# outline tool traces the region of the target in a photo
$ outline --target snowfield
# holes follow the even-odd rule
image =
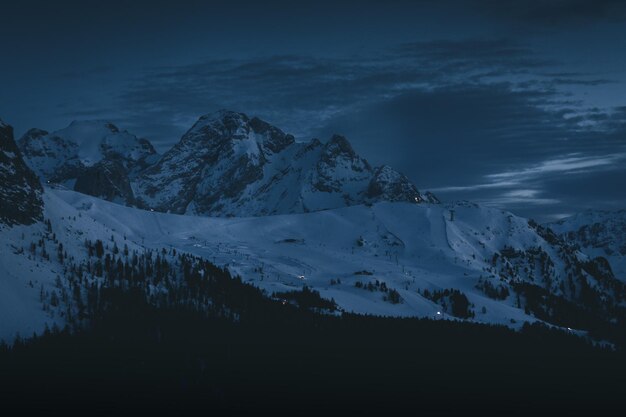
[[[84,239],[114,239],[133,248],[172,248],[201,256],[242,276],[243,280],[271,293],[308,287],[318,290],[324,298],[333,298],[342,310],[366,314],[454,319],[441,305],[423,296],[424,290],[433,291],[453,288],[462,291],[471,303],[475,316],[469,320],[519,327],[525,321],[538,320],[517,307],[514,294],[503,300],[489,298],[476,286],[481,276],[488,277],[492,255],[507,245],[519,250],[538,245],[553,250],[528,224],[527,220],[503,211],[463,202],[449,205],[434,204],[380,203],[369,206],[363,205],[311,213],[244,218],[211,218],[159,213],[130,208],[64,189],[45,188],[45,218],[50,220],[53,232],[69,253],[76,257],[85,256]],[[41,288],[52,288],[61,268],[52,255],[49,262],[29,260],[28,251],[17,252],[39,238],[46,225],[39,224],[1,228],[0,267],[4,276],[0,283],[0,338],[10,339],[18,332],[23,335],[41,332],[45,325],[62,324],[62,318],[46,315],[38,301]],[[356,287],[357,283],[367,284],[377,282],[398,291],[402,301],[395,304],[387,301],[383,291]]]

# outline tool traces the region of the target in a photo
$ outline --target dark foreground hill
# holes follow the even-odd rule
[[[105,273],[107,287],[92,292],[93,307],[85,309],[89,325],[74,331],[49,330],[45,335],[0,351],[0,378],[3,410],[122,415],[141,413],[180,415],[387,415],[404,412],[414,415],[525,415],[599,413],[621,406],[626,370],[623,352],[593,347],[581,338],[538,325],[526,325],[520,333],[503,327],[448,321],[367,317],[345,314],[341,317],[317,312],[316,306],[333,309],[312,290],[271,299],[258,290],[203,261],[202,280],[191,266],[188,281],[190,292],[157,308],[146,301],[150,286],[132,285]],[[213,308],[197,309],[183,297],[212,298]]]

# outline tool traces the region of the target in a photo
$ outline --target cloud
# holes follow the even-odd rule
[[[613,166],[617,163],[626,159],[626,153],[616,154],[597,156],[579,156],[579,154],[570,155],[560,158],[547,160],[531,167],[492,174],[487,175],[486,178],[497,183],[501,181],[509,181],[514,178],[518,183],[530,178],[547,175],[569,173],[577,173],[594,168],[609,166]]]
[[[219,108],[232,108],[258,115],[305,139],[341,116],[353,114],[373,104],[398,97],[414,91],[427,91],[455,85],[501,83],[504,78],[517,75],[526,79],[536,78],[535,84],[523,87],[544,103],[549,95],[555,101],[558,96],[555,91],[557,84],[601,82],[572,74],[552,77],[553,83],[549,84],[550,77],[545,74],[552,63],[537,57],[529,47],[507,39],[488,40],[466,39],[407,43],[373,53],[345,58],[324,58],[307,56],[283,55],[241,59],[213,59],[193,64],[152,68],[136,77],[118,97],[115,107],[123,110],[126,121],[134,127],[149,126],[152,119],[178,127],[180,135],[189,120]],[[164,144],[176,140],[155,132],[157,142]]]
[[[563,117],[563,113],[541,109],[553,99],[553,94],[540,91],[512,91],[509,83],[484,85],[460,84],[408,92],[383,101],[378,101],[356,112],[336,118],[321,131],[323,137],[334,132],[344,132],[355,139],[366,155],[374,155],[374,163],[383,163],[381,157],[391,158],[395,165],[407,173],[421,186],[438,187],[462,183],[471,178],[501,170],[505,167],[528,161],[535,161],[566,146],[572,148],[571,152],[583,150],[588,142],[571,129],[576,125]]]
[[[473,200],[489,205],[523,211],[527,215],[531,215],[547,221],[563,217],[562,209],[567,208],[573,211],[579,211],[600,206],[615,209],[626,206],[626,196],[623,192],[621,179],[626,175],[626,147],[619,152],[611,154],[586,156],[579,154],[569,154],[542,161],[531,165],[496,173],[485,175],[480,183],[454,187],[443,187],[432,191],[444,194],[449,193],[466,193],[474,196]]]
[[[524,73],[533,68],[541,68],[554,63],[554,61],[538,58],[531,48],[510,39],[502,38],[494,39],[438,40],[434,41],[406,43],[396,49],[397,53],[405,59],[414,59],[422,65],[427,64],[450,73],[458,73],[463,72],[466,76],[468,71],[483,71],[487,70],[491,73],[496,73],[500,75],[504,73]]]
[[[566,73],[551,71],[556,63],[539,58],[529,46],[504,38],[493,40],[476,39],[444,40],[406,43],[372,53],[340,58],[282,55],[240,59],[213,59],[193,64],[152,68],[136,77],[118,97],[115,106],[123,110],[128,122],[140,128],[153,120],[170,123],[182,130],[185,126],[178,124],[220,108],[231,108],[258,115],[305,139],[326,127],[335,119],[360,112],[369,106],[416,92],[443,91],[447,88],[460,88],[464,93],[472,86],[479,88],[493,85],[493,90],[514,90],[526,94],[521,112],[538,105],[565,107],[570,100],[562,89],[576,85],[595,86],[613,82],[609,79],[594,77],[584,73]],[[176,140],[160,135],[156,141]],[[586,116],[584,110],[578,117]]]
[[[533,180],[556,175],[562,175],[583,174],[589,172],[606,169],[624,168],[622,163],[626,163],[626,150],[621,150],[623,152],[605,155],[584,156],[579,153],[575,154],[569,154],[539,162],[535,164],[505,171],[488,174],[482,177],[485,182],[461,186],[451,186],[435,188],[434,191],[448,192],[453,191],[470,191],[519,187]],[[520,188],[505,193],[506,196],[523,196],[532,198],[540,191]]]
[[[610,170],[624,161],[615,156],[626,144],[626,106],[609,109],[587,108],[565,89],[578,86],[592,88],[614,82],[587,72],[561,71],[558,62],[542,59],[529,46],[507,39],[461,39],[405,43],[387,49],[349,57],[318,57],[295,55],[278,55],[253,58],[212,59],[191,64],[153,67],[136,76],[115,99],[110,109],[96,109],[108,114],[123,128],[149,138],[162,152],[175,143],[200,115],[222,108],[230,108],[259,116],[304,140],[317,136],[324,138],[336,132],[347,135],[359,152],[376,164],[390,164],[407,174],[420,188],[433,189],[446,198],[466,198],[517,209],[520,213],[533,212],[533,207],[554,207],[561,212],[576,193],[562,194],[554,184],[554,177],[572,177],[564,182]],[[85,116],[93,113],[84,105],[80,110]]]

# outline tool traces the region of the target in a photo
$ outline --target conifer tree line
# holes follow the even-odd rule
[[[117,242],[113,236],[105,240],[84,240],[84,257],[70,254],[53,232],[51,222],[46,218],[44,234],[18,251],[46,262],[55,261],[62,265],[63,273],[56,278],[54,288],[40,288],[40,299],[46,312],[73,328],[77,328],[102,315],[108,310],[118,308],[121,300],[131,297],[136,301],[161,308],[203,311],[208,314],[237,318],[239,314],[224,305],[224,297],[231,285],[242,285],[241,279],[201,258],[187,254],[177,253],[176,249],[130,249],[126,241]],[[482,290],[488,297],[499,300],[511,299],[516,307],[537,318],[559,326],[587,330],[592,337],[621,344],[626,343],[626,309],[623,305],[626,297],[626,286],[614,278],[607,262],[602,257],[580,262],[569,249],[558,246],[561,256],[566,259],[564,280],[557,277],[554,263],[548,253],[539,246],[523,251],[506,246],[492,257],[488,276],[481,276],[476,287]],[[443,311],[453,316],[464,319],[476,317],[475,307],[463,293],[457,289],[427,290],[417,290],[421,295],[442,306]],[[318,292],[304,286],[302,290],[271,294],[274,299],[310,309],[332,312],[338,310],[334,300],[324,300]],[[393,304],[403,303],[402,297],[396,289],[387,287],[386,283],[373,278],[368,281],[355,281],[355,287],[373,292],[381,292],[383,300]],[[372,271],[356,271],[353,275],[370,276]],[[543,230],[543,234],[550,240],[550,232]],[[270,296],[254,288],[262,296]],[[332,279],[331,286],[339,281]]]
[[[505,412],[522,391],[534,403],[579,406],[579,400],[608,401],[621,399],[621,381],[626,370],[622,346],[594,347],[588,340],[539,324],[524,324],[519,332],[500,326],[452,320],[370,317],[347,313],[333,314],[338,307],[311,288],[267,294],[204,259],[171,249],[139,249],[117,239],[83,240],[80,247],[85,253],[71,255],[51,231],[34,242],[26,242],[23,250],[40,262],[58,262],[62,267],[52,286],[40,288],[40,296],[47,312],[67,328],[51,327],[43,336],[17,340],[12,346],[0,344],[0,389],[22,406],[41,399],[47,407],[63,398],[83,411],[99,401],[110,401],[127,410],[129,393],[142,395],[134,406],[143,412],[170,400],[177,406],[192,404],[202,411],[257,411],[292,410],[302,407],[322,406],[389,410],[420,405],[420,409],[439,411],[446,405],[462,404],[461,412],[473,404],[478,411],[501,404]],[[457,289],[423,290],[423,296],[441,305],[448,314],[465,319],[475,314],[468,298]],[[507,297],[520,297],[520,305],[538,313],[549,302],[543,293],[533,294],[534,287],[514,289]],[[367,271],[359,271],[361,290],[377,292],[393,301],[393,291]],[[567,388],[556,394],[537,381]],[[559,310],[550,304],[546,315]],[[583,381],[595,381],[592,390]]]
[[[259,309],[259,305],[265,305],[264,310],[270,311],[274,308],[288,308],[283,301],[288,299],[293,302],[293,306],[305,309],[334,311],[337,307],[333,300],[324,300],[319,293],[305,286],[300,290],[270,295],[259,289],[243,282],[239,276],[232,276],[227,268],[221,268],[202,258],[171,249],[130,249],[126,242],[117,242],[113,235],[106,241],[85,239],[83,243],[84,256],[70,256],[52,231],[50,220],[45,220],[46,230],[39,240],[28,245],[29,257],[43,261],[50,261],[51,246],[57,262],[62,266],[62,273],[57,276],[52,287],[40,286],[39,295],[43,308],[55,322],[64,323],[68,330],[76,331],[89,326],[115,312],[138,311],[155,308],[169,311],[196,312],[206,317],[220,318],[235,322],[246,316],[250,311]],[[47,332],[58,332],[61,328],[56,324]]]

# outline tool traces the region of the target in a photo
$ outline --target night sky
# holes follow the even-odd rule
[[[2,61],[0,83],[0,118],[14,126],[18,136],[33,126],[52,131],[67,126],[72,120],[105,119],[151,141],[163,153],[203,114],[224,108],[259,116],[304,141],[316,136],[325,141],[335,132],[346,135],[358,152],[374,164],[388,164],[408,175],[421,190],[431,190],[444,200],[465,199],[502,207],[521,215],[549,221],[584,209],[626,209],[626,1],[418,1],[396,2],[377,2],[236,2],[132,2],[15,2],[1,5],[0,54]]]

